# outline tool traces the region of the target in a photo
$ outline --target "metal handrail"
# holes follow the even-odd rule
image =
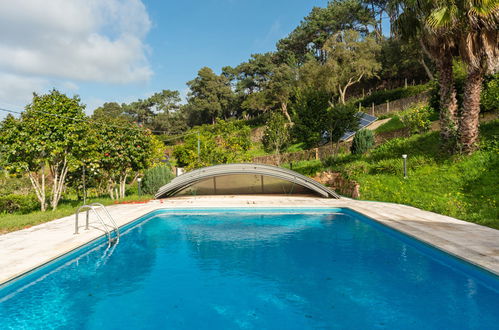
[[[105,212],[108,218],[110,219],[114,229],[117,239],[118,242],[120,238],[120,233],[119,228],[113,217],[110,214],[104,205],[100,203],[95,203],[97,202],[90,204],[90,206],[94,206],[102,208]]]
[[[78,224],[79,222],[79,214],[82,210],[86,209],[86,222],[85,229],[88,230],[89,228],[89,215],[90,209],[94,213],[104,228],[106,235],[108,239],[108,246],[110,246],[112,242],[111,233],[108,228],[108,226],[102,218],[97,211],[98,208],[103,208],[106,214],[111,221],[112,225],[113,225],[113,229],[116,235],[116,243],[118,243],[120,236],[119,229],[116,223],[107,210],[102,204],[98,203],[93,203],[89,205],[84,205],[79,207],[75,215],[75,233],[73,234],[78,234],[79,228]]]

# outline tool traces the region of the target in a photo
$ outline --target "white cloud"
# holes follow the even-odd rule
[[[150,28],[151,23],[144,5],[140,0],[17,0],[15,1],[0,1],[0,73],[25,77],[33,84],[40,83],[37,79],[46,80],[59,79],[81,81],[115,83],[128,83],[148,80],[153,73],[146,58],[148,48],[143,41]],[[0,93],[6,93],[7,89],[2,82]]]
[[[39,93],[47,89],[49,82],[43,79],[34,77],[25,77],[17,75],[1,73],[0,71],[0,102],[6,107],[12,108],[12,106],[23,108],[27,100],[31,99],[33,92]],[[8,104],[4,103],[8,101]]]

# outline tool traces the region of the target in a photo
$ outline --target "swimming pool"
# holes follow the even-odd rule
[[[146,328],[265,328],[288,329],[323,328],[354,329],[376,328],[405,329],[435,328],[492,329],[499,325],[499,278],[349,210],[344,209],[304,210],[239,209],[235,210],[194,210],[156,211],[123,228],[121,242],[108,251],[104,240],[96,241],[0,289],[0,328],[75,328],[100,329],[104,327],[133,329]]]

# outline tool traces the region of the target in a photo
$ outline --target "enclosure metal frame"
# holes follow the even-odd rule
[[[215,178],[221,176],[235,174],[249,174],[267,176],[281,179],[304,187],[317,193],[326,198],[335,198],[339,199],[341,196],[331,189],[303,175],[291,170],[275,166],[250,163],[241,163],[237,164],[228,164],[211,166],[191,171],[177,177],[170,182],[159,189],[155,196],[156,199],[170,197],[182,190],[198,182],[211,178]]]

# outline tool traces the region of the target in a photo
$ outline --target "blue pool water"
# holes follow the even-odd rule
[[[499,278],[485,272],[347,210],[335,215],[330,212],[307,211],[302,214],[261,210],[257,212],[187,212],[174,214],[157,212],[129,226],[111,255],[102,240],[0,289],[0,329],[50,329],[54,328],[99,329],[364,329],[497,329],[499,325]]]

